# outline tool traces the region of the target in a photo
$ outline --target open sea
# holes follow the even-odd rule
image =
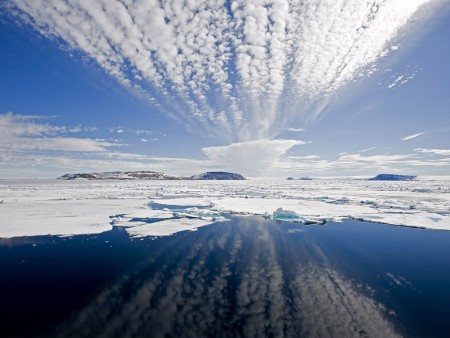
[[[44,236],[0,239],[0,336],[153,336],[157,337],[204,336],[216,337],[289,336],[450,336],[450,232],[419,229],[347,220],[341,223],[328,222],[324,225],[309,225],[279,222],[256,216],[240,216],[226,215],[230,221],[158,238],[130,238],[124,228],[116,227],[102,234],[67,237]]]

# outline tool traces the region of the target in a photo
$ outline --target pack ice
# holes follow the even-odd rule
[[[348,178],[297,180],[195,181],[76,181],[42,180],[0,181],[0,237],[7,238],[20,236],[93,234],[111,230],[113,226],[122,226],[132,236],[164,236],[226,220],[226,214],[231,213],[239,215],[257,215],[285,222],[322,223],[329,220],[338,221],[348,218],[397,225],[443,230],[450,230],[450,178],[422,178],[412,181],[371,181]]]

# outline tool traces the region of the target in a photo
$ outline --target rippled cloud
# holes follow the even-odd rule
[[[320,115],[332,96],[348,84],[375,71],[377,61],[398,47],[391,45],[396,37],[425,6],[437,2],[430,0],[316,1],[312,0],[252,1],[228,0],[201,1],[111,0],[88,1],[82,0],[8,0],[8,10],[29,23],[44,35],[51,37],[93,59],[98,65],[124,85],[137,90],[163,111],[190,128],[200,130],[234,143],[274,137],[295,122],[299,125]]]

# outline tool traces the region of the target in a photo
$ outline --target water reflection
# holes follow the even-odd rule
[[[395,332],[391,324],[384,318],[382,306],[365,294],[331,267],[326,256],[306,232],[279,231],[274,222],[255,217],[232,218],[232,224],[213,226],[188,236],[174,236],[170,246],[146,259],[140,266],[103,291],[83,310],[72,317],[61,326],[56,335],[69,336],[300,336],[394,336]]]

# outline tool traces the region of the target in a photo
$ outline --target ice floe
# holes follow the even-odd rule
[[[0,238],[22,236],[92,234],[110,230],[114,226],[122,226],[137,233],[141,230],[153,228],[157,233],[167,234],[195,228],[222,220],[226,213],[268,216],[276,220],[319,223],[325,220],[339,221],[347,218],[398,225],[433,229],[450,230],[450,179],[420,178],[413,181],[390,182],[361,180],[352,178],[323,179],[317,178],[313,180],[298,181],[276,180],[217,181],[74,181],[44,180],[0,181]],[[155,230],[159,227],[168,227],[173,224],[171,231]],[[153,231],[152,236],[158,236]]]
[[[194,207],[190,207],[179,211],[174,211],[175,216],[190,218],[197,218],[210,221],[214,221],[218,222],[228,220],[218,212],[210,209]]]
[[[146,205],[146,208],[138,209],[134,211],[123,214],[115,215],[110,217],[112,221],[112,225],[114,226],[131,227],[136,226],[136,222],[143,223],[148,223],[153,221],[157,221],[165,219],[169,219],[174,217],[174,213],[168,209],[157,210],[151,209]]]
[[[211,220],[206,220],[199,218],[178,218],[174,219],[170,219],[151,223],[144,223],[140,225],[125,229],[132,237],[160,236],[167,236],[183,231],[189,230],[193,231],[200,227],[204,226],[209,225],[215,222]]]
[[[87,200],[62,200],[40,201],[22,201],[9,203],[0,209],[0,237],[6,238],[22,236],[57,235],[63,236],[100,233],[112,229],[109,216],[130,208],[136,208],[136,200],[120,200],[91,199]]]

